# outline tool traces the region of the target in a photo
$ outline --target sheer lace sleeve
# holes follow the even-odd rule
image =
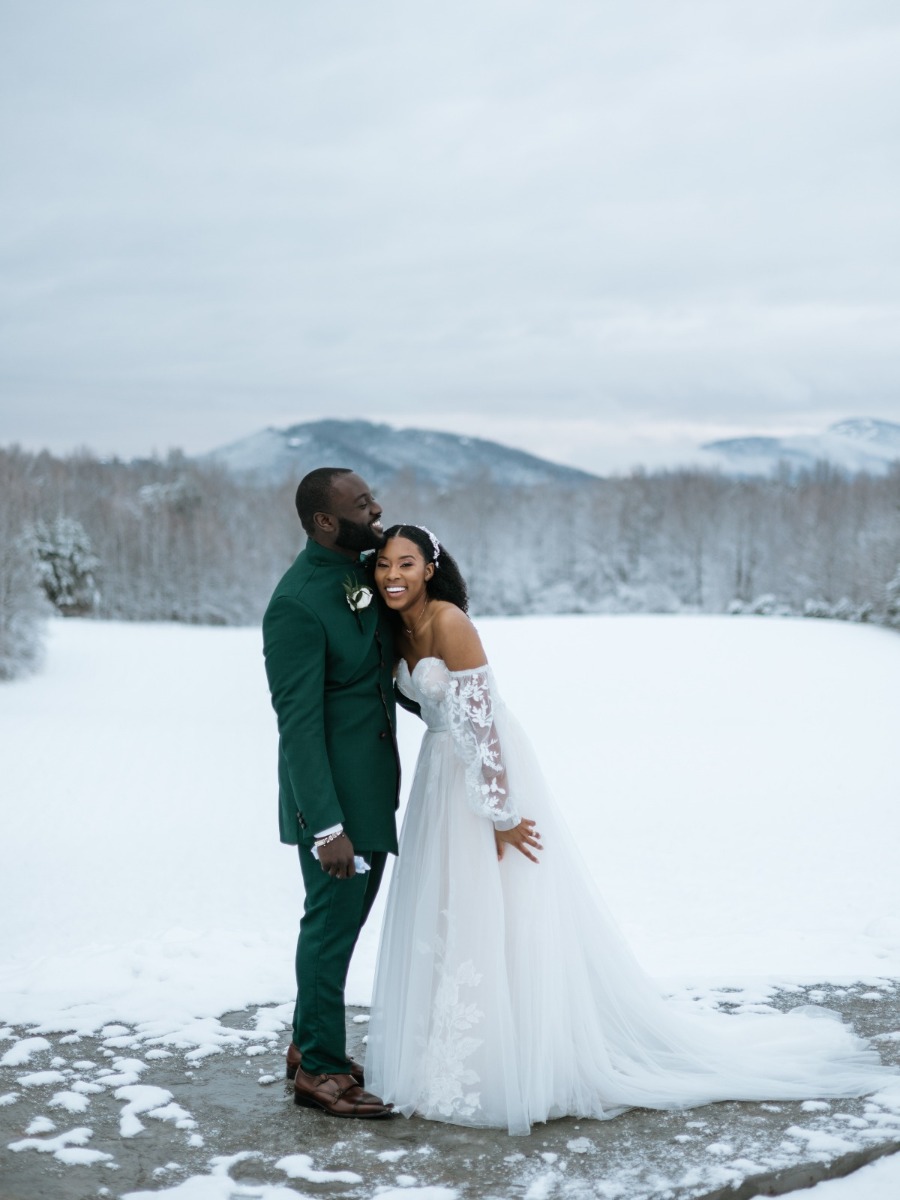
[[[472,807],[479,815],[491,819],[499,830],[508,830],[518,824],[520,819],[510,798],[505,768],[502,761],[500,744],[494,721],[494,707],[490,690],[490,670],[486,665],[472,670],[449,672],[448,722],[455,749],[465,764],[467,798]]]

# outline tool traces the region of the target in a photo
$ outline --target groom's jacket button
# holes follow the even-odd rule
[[[380,731],[378,735],[380,739],[386,739],[388,735],[386,731]]]

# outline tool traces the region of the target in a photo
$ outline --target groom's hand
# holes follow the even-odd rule
[[[322,869],[334,879],[348,879],[354,877],[356,873],[354,862],[354,849],[350,840],[345,834],[341,834],[338,838],[319,848],[319,861]]]

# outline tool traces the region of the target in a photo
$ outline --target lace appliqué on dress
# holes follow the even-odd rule
[[[478,1111],[481,1097],[479,1091],[472,1088],[480,1082],[480,1076],[464,1062],[483,1044],[483,1039],[467,1033],[483,1020],[484,1012],[474,1003],[460,998],[461,989],[478,987],[483,977],[476,970],[473,962],[468,959],[451,972],[439,967],[440,973],[433,1000],[432,1023],[425,1051],[423,1076],[428,1085],[416,1107],[429,1116],[447,1119],[471,1118]]]
[[[510,799],[505,767],[501,757],[501,749],[494,722],[494,712],[489,683],[489,670],[486,666],[468,671],[450,672],[447,705],[448,724],[454,745],[465,765],[467,799],[476,813],[493,821],[499,830],[508,830],[518,824],[520,819]]]

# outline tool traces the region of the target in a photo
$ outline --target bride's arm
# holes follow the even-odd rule
[[[449,722],[455,748],[465,762],[467,791],[470,803],[477,813],[493,821],[497,842],[498,858],[502,858],[506,843],[512,845],[532,861],[538,861],[529,848],[542,849],[533,820],[520,818],[509,792],[507,776],[496,731],[486,655],[475,627],[461,610],[449,605],[437,614],[433,623],[434,649],[450,671]]]

